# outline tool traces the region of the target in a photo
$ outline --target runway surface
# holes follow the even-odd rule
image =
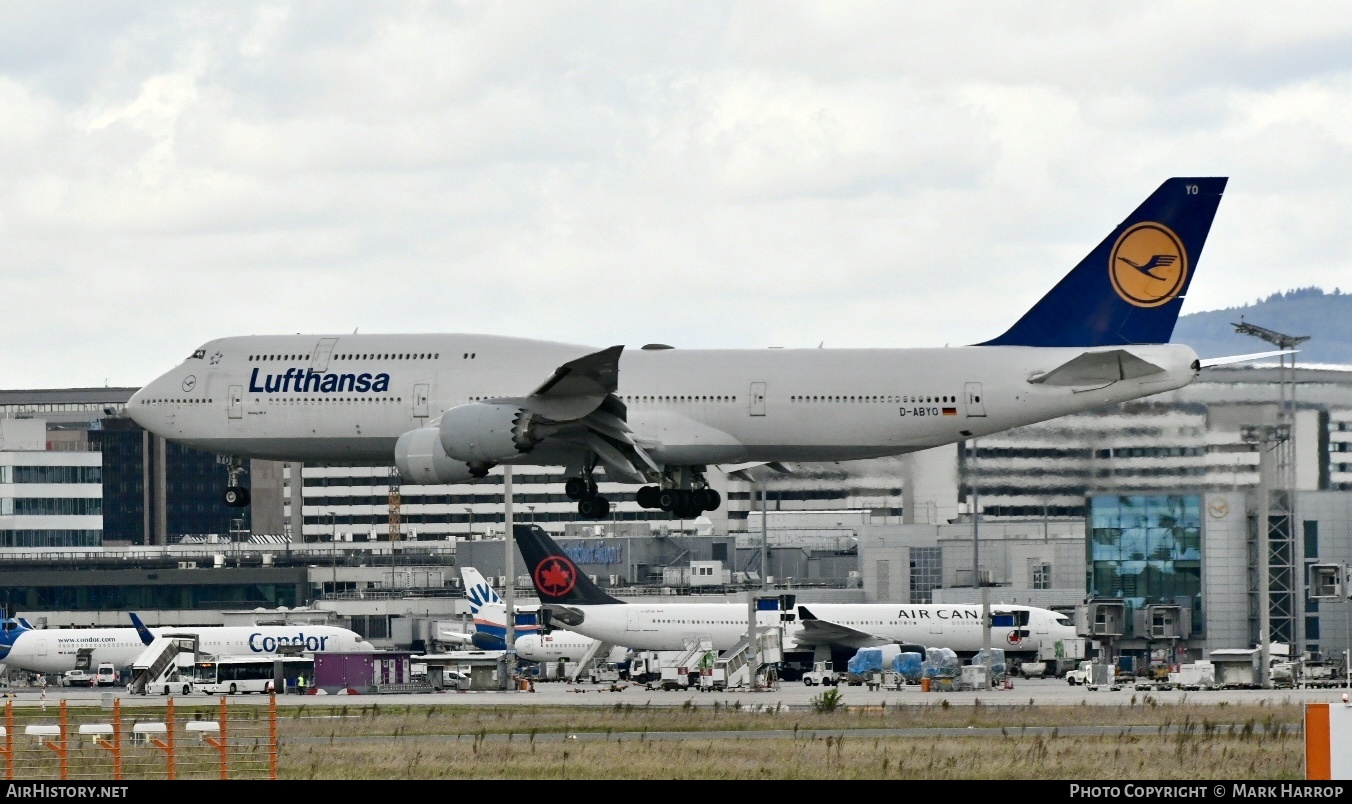
[[[871,691],[866,686],[812,687],[786,682],[771,690],[732,690],[719,692],[650,690],[622,682],[617,685],[568,684],[561,682],[537,683],[534,692],[492,690],[415,694],[278,696],[278,705],[330,705],[340,699],[394,705],[533,706],[614,706],[621,703],[637,706],[734,706],[780,709],[812,708],[813,700],[828,690],[839,691],[842,707],[859,707],[909,705],[992,706],[1026,706],[1031,703],[1052,706],[1118,706],[1156,702],[1162,705],[1185,702],[1202,705],[1224,704],[1339,702],[1348,689],[1252,689],[1185,691],[1146,691],[1127,686],[1119,690],[1100,689],[1093,691],[1055,679],[1016,680],[1011,687],[976,691],[921,692],[918,687]],[[9,691],[16,707],[54,707],[63,697],[72,706],[102,705],[119,698],[123,707],[162,707],[167,699],[160,695],[131,695],[122,689],[47,688],[44,699],[42,689],[24,688]],[[240,695],[229,698],[233,705],[266,705],[268,698],[261,695]],[[173,696],[176,704],[217,703],[218,696]]]

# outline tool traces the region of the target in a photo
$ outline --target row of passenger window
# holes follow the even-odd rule
[[[430,360],[439,359],[439,353],[344,353],[332,355],[332,359],[336,361],[369,360]],[[285,355],[249,355],[249,362],[263,362],[286,361],[293,362],[311,360],[312,355],[292,354]],[[466,353],[466,357],[471,357],[471,353]]]
[[[790,402],[801,403],[826,402],[908,404],[956,404],[956,396],[946,395],[795,395],[790,397]]]
[[[402,403],[402,397],[321,397],[309,398],[267,397],[267,404],[272,405],[307,405],[353,403],[379,404],[394,403]]]

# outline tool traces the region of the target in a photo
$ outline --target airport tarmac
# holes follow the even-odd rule
[[[843,707],[912,705],[989,706],[1040,704],[1050,706],[1111,706],[1188,703],[1203,705],[1232,704],[1341,702],[1343,694],[1352,694],[1348,688],[1300,689],[1243,689],[1188,691],[1145,691],[1126,686],[1119,690],[1091,690],[1056,679],[1016,679],[1010,687],[976,691],[920,691],[919,686],[873,691],[864,686],[814,687],[785,682],[773,689],[708,692],[685,690],[662,691],[622,682],[616,685],[551,682],[535,684],[535,691],[491,690],[414,694],[278,696],[279,706],[332,704],[339,699],[401,706],[405,705],[528,706],[612,706],[623,703],[638,706],[721,706],[809,708],[825,690],[838,690]],[[52,708],[63,698],[74,706],[101,705],[118,698],[124,707],[161,706],[168,700],[162,695],[129,695],[125,690],[47,688],[45,701],[39,688],[11,690],[16,707],[45,706]],[[178,705],[218,702],[218,696],[172,696]],[[268,699],[261,695],[230,696],[231,704],[264,705]]]

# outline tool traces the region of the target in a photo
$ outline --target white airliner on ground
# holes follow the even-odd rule
[[[375,651],[374,647],[355,632],[348,629],[324,625],[145,627],[133,613],[135,627],[111,628],[34,629],[15,619],[0,620],[0,662],[10,667],[40,673],[63,673],[74,668],[82,651],[89,652],[91,668],[105,661],[120,669],[128,668],[156,637],[164,635],[196,635],[201,652],[220,656],[251,655],[276,655],[279,649],[298,644],[305,654],[320,651]]]
[[[625,603],[611,597],[590,581],[543,529],[532,525],[515,525],[514,535],[541,601],[540,611],[547,630],[556,624],[582,635],[639,650],[673,651],[707,638],[718,652],[735,646],[747,634],[747,605],[740,603]],[[986,638],[981,605],[873,603],[865,604],[813,604],[788,605],[784,611],[756,611],[759,627],[784,623],[786,651],[851,655],[860,648],[894,644],[907,644],[950,649],[962,657],[982,649]],[[1016,660],[1035,658],[1042,649],[1053,650],[1057,641],[1077,637],[1073,623],[1064,615],[1047,609],[1017,605],[993,604],[989,643]]]
[[[584,519],[606,517],[610,503],[595,492],[598,466],[609,480],[641,484],[636,501],[686,519],[720,506],[721,496],[704,481],[707,466],[865,459],[912,452],[1186,386],[1204,365],[1190,347],[1168,343],[1225,185],[1225,178],[1173,178],[1166,181],[1006,333],[979,345],[950,348],[874,349],[682,349],[653,344],[636,350],[469,334],[274,335],[220,338],[199,346],[183,363],[139,390],[128,403],[128,415],[146,429],[176,442],[233,457],[226,503],[247,505],[248,493],[237,485],[243,458],[256,458],[324,464],[395,464],[406,484],[464,483],[502,464],[565,467],[567,491]]]

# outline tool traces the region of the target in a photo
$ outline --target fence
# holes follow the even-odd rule
[[[275,695],[266,706],[228,706],[224,695],[217,706],[182,706],[175,713],[175,699],[169,698],[162,710],[137,707],[131,715],[124,713],[120,700],[111,701],[111,710],[90,706],[70,706],[63,698],[54,712],[49,709],[15,708],[13,700],[6,701],[0,733],[0,770],[6,780],[81,780],[277,778],[278,753]]]

